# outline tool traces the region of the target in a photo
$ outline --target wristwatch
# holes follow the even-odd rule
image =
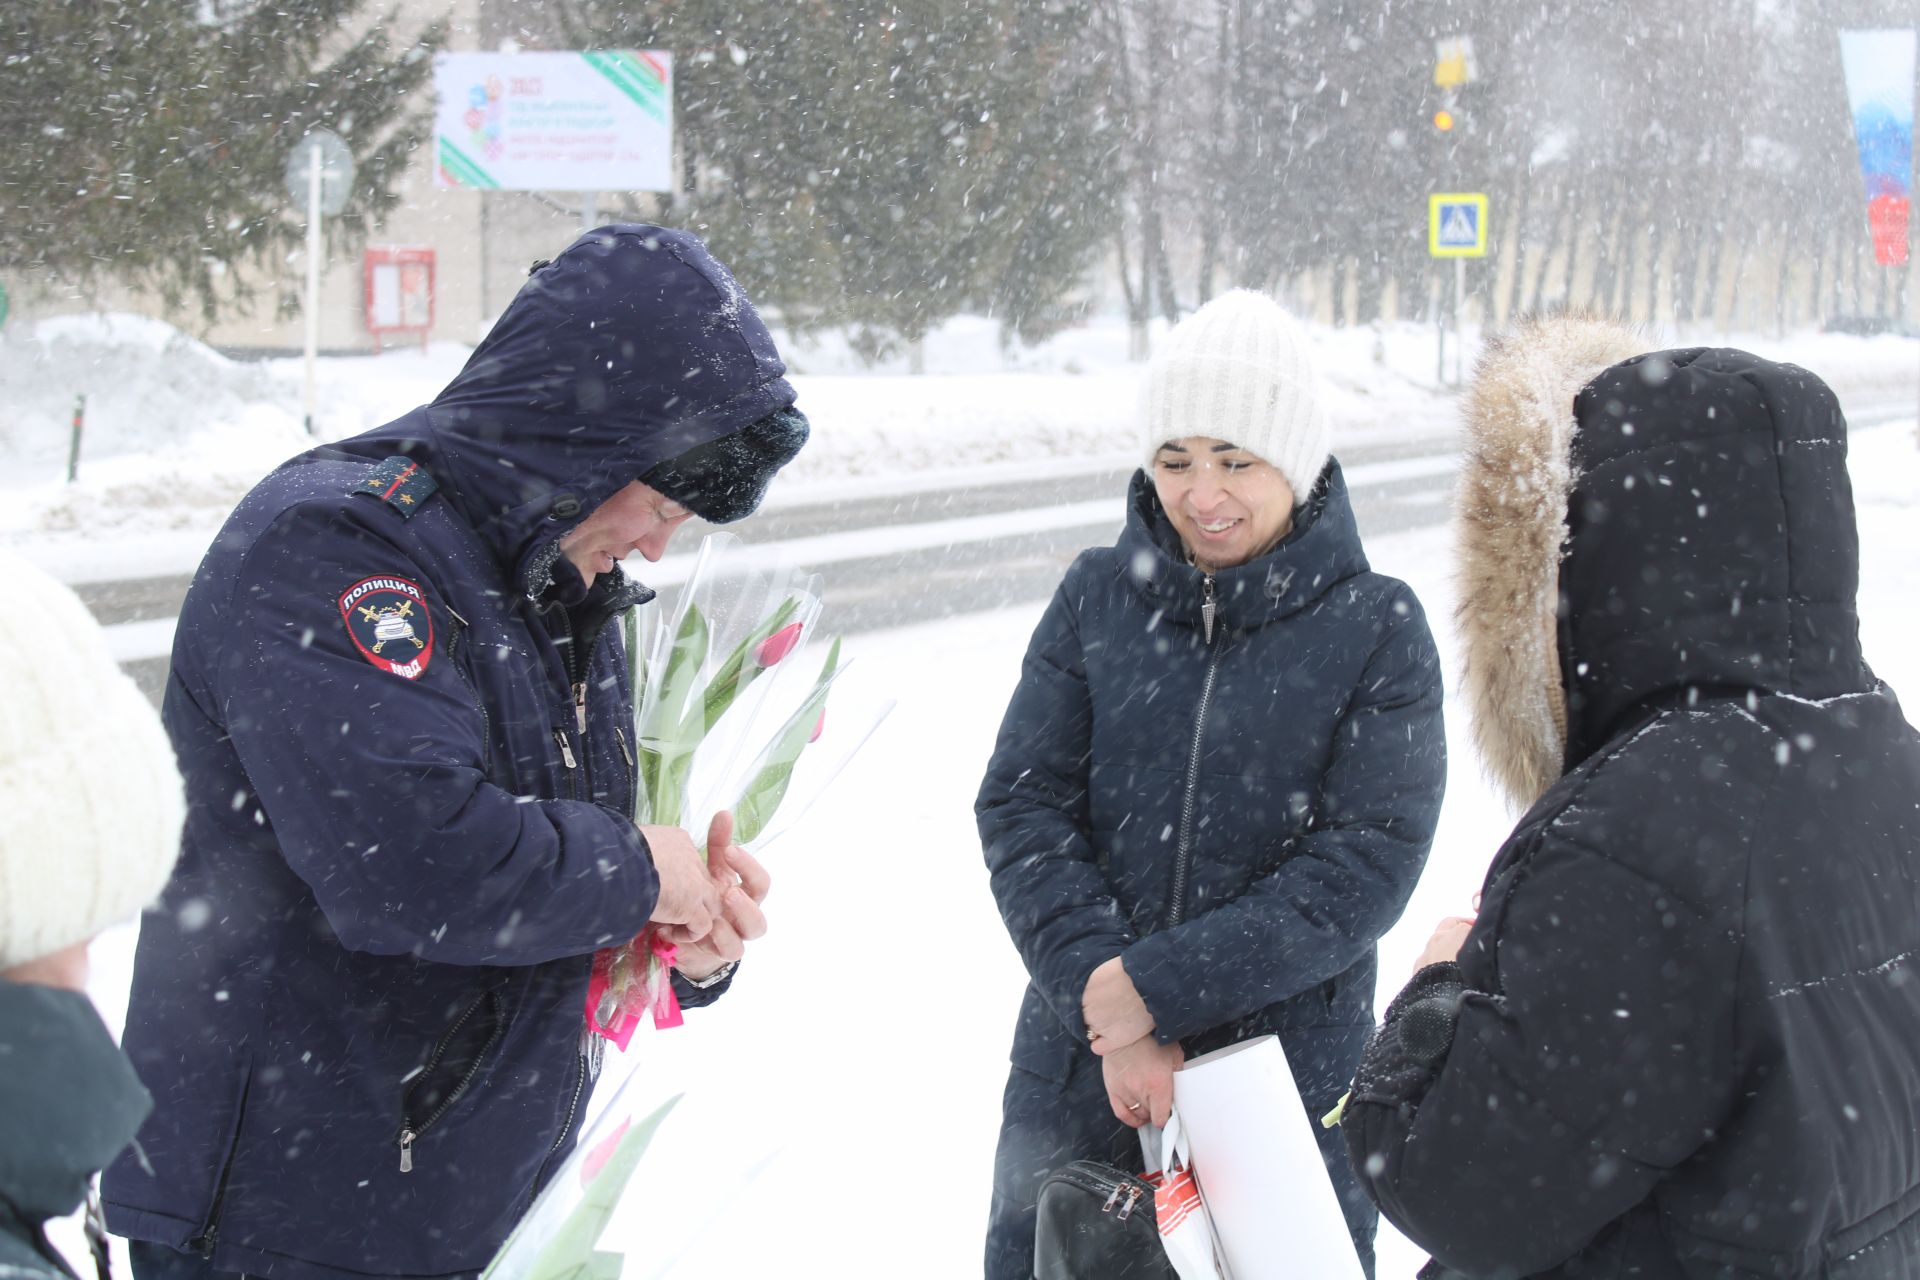
[[[738,961],[726,963],[703,979],[696,980],[682,972],[680,976],[691,987],[698,990],[707,990],[717,985],[731,976],[737,966]]]

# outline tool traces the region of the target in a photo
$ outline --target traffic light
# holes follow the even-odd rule
[[[1447,108],[1443,107],[1435,111],[1432,121],[1435,130],[1444,133],[1451,132],[1455,125],[1455,117],[1452,111]]]

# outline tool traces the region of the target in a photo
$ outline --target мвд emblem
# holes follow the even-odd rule
[[[368,661],[379,668],[408,679],[416,679],[427,669],[433,650],[432,618],[420,586],[407,579],[386,576],[363,578],[344,591],[339,600],[341,613],[354,644]]]

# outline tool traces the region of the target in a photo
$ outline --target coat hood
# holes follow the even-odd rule
[[[463,369],[431,404],[344,444],[348,451],[373,458],[406,452],[433,472],[444,492],[529,592],[538,592],[550,572],[559,572],[558,539],[614,493],[658,465],[793,405],[795,395],[769,333],[734,278],[691,233],[656,226],[621,223],[585,233],[557,258],[537,267]]]
[[[1330,458],[1306,502],[1295,513],[1293,526],[1272,551],[1245,564],[1214,574],[1218,622],[1231,630],[1241,630],[1291,615],[1306,607],[1338,582],[1369,570],[1339,462]],[[1189,562],[1185,548],[1162,509],[1150,477],[1144,469],[1136,472],[1130,485],[1126,526],[1117,544],[1130,584],[1172,622],[1199,627],[1205,575]]]
[[[70,1214],[84,1201],[91,1178],[126,1147],[151,1108],[151,1099],[87,998],[73,991],[0,980],[0,1198],[34,1221]]]
[[[1492,346],[1480,362],[1466,409],[1467,447],[1459,508],[1460,622],[1467,655],[1465,678],[1477,736],[1490,768],[1519,807],[1529,807],[1562,773],[1600,748],[1633,714],[1664,698],[1707,689],[1746,688],[1819,699],[1872,686],[1856,638],[1857,549],[1843,418],[1832,392],[1814,374],[1733,349],[1693,348],[1648,353],[1633,333],[1604,321],[1565,317],[1529,322]]]

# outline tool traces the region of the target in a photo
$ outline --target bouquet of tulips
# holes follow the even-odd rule
[[[720,809],[732,810],[736,843],[766,842],[787,830],[878,725],[891,705],[845,727],[837,744],[816,751],[825,767],[809,771],[814,794],[793,796],[796,769],[811,746],[824,738],[828,695],[844,670],[837,637],[828,643],[824,663],[815,669],[805,662],[821,609],[818,577],[796,568],[766,567],[727,533],[704,538],[689,577],[670,610],[651,609],[628,614],[625,637],[635,703],[636,824],[684,827]],[[597,953],[587,1004],[588,1026],[624,1049],[644,1015],[659,1029],[680,1025],[680,1011],[669,980],[674,948],[651,927],[629,943]]]

